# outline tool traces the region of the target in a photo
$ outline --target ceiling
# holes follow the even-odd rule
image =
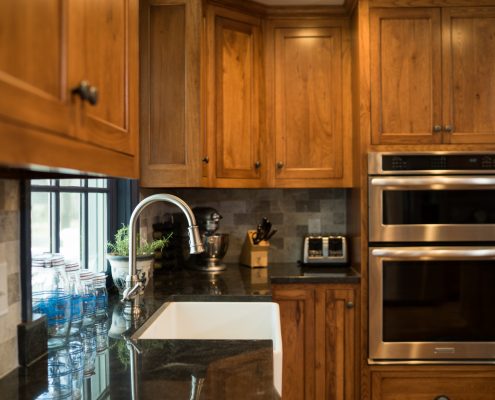
[[[343,5],[345,0],[254,0],[257,2],[265,5],[272,6],[300,6],[309,5],[313,6],[318,5],[318,6],[339,5]]]

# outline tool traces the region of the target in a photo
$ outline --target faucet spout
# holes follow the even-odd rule
[[[126,288],[125,293],[127,294],[125,300],[134,300],[134,304],[132,314],[139,314],[139,298],[142,290],[135,290],[138,288],[133,288],[131,282],[137,281],[136,251],[137,221],[141,213],[147,206],[157,202],[164,202],[176,205],[185,215],[189,226],[187,229],[189,237],[190,252],[193,254],[202,253],[204,249],[195,217],[191,209],[183,200],[176,196],[169,194],[155,194],[144,199],[139,203],[131,214],[129,226],[129,267],[128,276],[126,280]]]

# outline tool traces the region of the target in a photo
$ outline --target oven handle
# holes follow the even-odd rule
[[[448,259],[451,258],[466,258],[489,259],[495,258],[495,248],[459,248],[455,249],[449,248],[426,248],[413,247],[409,248],[375,248],[371,250],[371,256],[384,257],[417,258],[433,258],[437,259],[442,258]]]
[[[433,187],[439,185],[452,185],[475,186],[495,186],[495,177],[480,176],[458,177],[443,177],[439,176],[421,177],[409,177],[372,177],[370,180],[372,186],[400,186],[405,188],[409,186],[429,186]]]

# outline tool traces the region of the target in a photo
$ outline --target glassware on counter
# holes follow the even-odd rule
[[[70,287],[65,270],[65,265],[64,258],[59,254],[51,254],[47,253],[42,255],[33,257],[32,264],[33,268],[32,283],[33,294],[32,295],[33,313],[39,313],[47,316],[48,334],[48,348],[53,349],[61,347],[65,345],[69,331],[71,315],[71,302]]]
[[[106,281],[107,275],[104,273],[96,273],[93,279],[95,291],[96,303],[96,317],[102,316],[106,316],[108,301],[108,293],[106,287]]]
[[[80,267],[79,262],[75,261],[70,261],[72,262],[67,262],[65,267],[69,283],[71,298],[71,319],[69,335],[74,335],[79,333],[82,325],[83,315],[83,311],[82,298],[83,288],[82,284],[80,280]]]
[[[83,320],[82,324],[84,328],[85,327],[95,324],[96,306],[96,301],[95,290],[93,282],[94,273],[88,270],[84,270],[80,272],[80,278],[82,285],[83,291],[82,295],[83,313]]]

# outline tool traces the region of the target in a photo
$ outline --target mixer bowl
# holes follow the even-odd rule
[[[204,258],[213,259],[222,259],[225,255],[227,251],[229,243],[229,234],[216,234],[208,235],[203,234],[202,239],[205,250],[205,252],[201,254]]]
[[[201,235],[205,251],[200,254],[194,255],[194,262],[191,266],[192,268],[207,271],[220,271],[225,269],[227,267],[221,262],[227,251],[229,243],[229,234],[214,233],[209,235],[205,234]]]

